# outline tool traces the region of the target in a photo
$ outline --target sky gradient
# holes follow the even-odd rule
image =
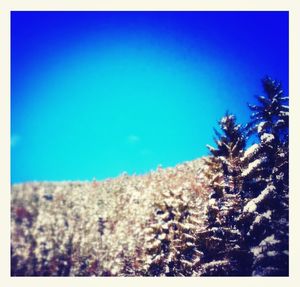
[[[11,12],[11,183],[38,180],[56,181],[61,180],[90,180],[94,177],[100,179],[117,176],[124,171],[140,174],[155,169],[160,163],[164,167],[170,166],[208,154],[206,144],[213,144],[213,127],[217,127],[217,122],[227,110],[237,115],[238,122],[245,123],[251,115],[246,104],[255,102],[254,95],[262,92],[260,80],[267,74],[282,82],[284,90],[288,90],[288,12]]]

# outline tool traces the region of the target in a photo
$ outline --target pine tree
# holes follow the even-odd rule
[[[156,204],[156,214],[155,221],[151,223],[149,227],[146,231],[146,242],[145,246],[146,252],[146,257],[144,267],[144,275],[149,276],[187,276],[200,275],[197,272],[199,269],[201,254],[196,247],[196,236],[198,227],[201,223],[199,220],[199,214],[197,206],[197,200],[194,201],[190,190],[178,189],[174,190],[166,190],[162,195],[164,199]]]
[[[259,137],[259,142],[254,144],[246,151],[242,160],[246,168],[242,171],[243,183],[243,197],[245,198],[246,204],[244,208],[243,223],[247,236],[246,241],[254,256],[252,275],[288,275],[288,161],[288,97],[284,96],[281,86],[278,82],[274,81],[267,76],[263,81],[263,86],[266,96],[257,96],[258,105],[248,105],[253,112],[251,116],[251,121],[248,127],[250,132]]]
[[[215,174],[211,181],[211,192],[207,207],[207,214],[205,228],[199,235],[199,241],[200,249],[204,254],[202,261],[202,276],[248,275],[249,271],[247,270],[251,257],[249,253],[245,248],[242,234],[240,228],[239,221],[242,210],[243,202],[241,196],[242,183],[241,172],[242,166],[241,159],[245,150],[246,140],[241,125],[236,124],[235,116],[227,113],[219,123],[223,135],[215,129],[217,148],[208,147],[213,156],[211,160],[215,167],[219,165],[221,168]]]

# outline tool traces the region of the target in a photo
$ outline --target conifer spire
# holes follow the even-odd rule
[[[273,275],[288,275],[288,180],[288,104],[288,97],[284,95],[280,84],[268,77],[262,80],[265,96],[257,96],[258,104],[249,106],[253,112],[251,116],[251,121],[249,125],[251,132],[259,138],[259,142],[250,147],[246,152],[243,161],[245,165],[245,169],[242,174],[243,176],[243,190],[245,201],[244,212],[243,217],[245,230],[247,228],[247,235],[246,242],[254,257],[252,275],[258,275],[262,276]]]
[[[218,122],[222,133],[215,130],[217,148],[208,147],[213,156],[211,160],[221,167],[211,180],[211,192],[207,207],[205,227],[199,235],[199,239],[200,249],[204,254],[202,261],[202,276],[208,276],[248,275],[247,265],[250,259],[250,254],[245,248],[241,231],[239,225],[239,220],[242,210],[242,199],[240,194],[242,186],[241,177],[241,170],[242,166],[241,159],[244,153],[246,141],[241,125],[236,124],[236,120],[235,116],[227,112],[225,116]]]

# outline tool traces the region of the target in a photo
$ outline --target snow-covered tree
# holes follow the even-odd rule
[[[243,182],[243,196],[246,202],[244,207],[243,224],[247,236],[246,241],[254,256],[252,275],[288,275],[288,185],[288,115],[289,111],[288,104],[288,97],[284,95],[280,84],[267,77],[263,81],[263,85],[266,96],[258,96],[258,105],[248,105],[252,111],[251,120],[249,127],[250,131],[259,137],[259,142],[254,144],[247,149],[242,160],[245,167],[242,172]]]
[[[200,249],[204,254],[202,261],[202,276],[248,275],[248,268],[251,258],[250,254],[244,245],[243,235],[240,230],[239,221],[243,206],[243,202],[241,197],[242,183],[241,179],[242,165],[241,159],[243,155],[246,142],[242,126],[237,124],[235,116],[227,113],[219,122],[222,134],[215,129],[217,148],[208,147],[213,156],[211,160],[215,167],[220,166],[219,171],[215,170],[215,174],[210,183],[211,192],[207,207],[206,218],[206,223],[203,231],[199,233],[199,243]]]
[[[191,190],[178,189],[176,190],[167,190],[162,194],[163,200],[157,203],[155,208],[156,212],[155,221],[150,224],[146,231],[145,243],[146,254],[146,258],[144,266],[144,275],[151,276],[200,276],[197,272],[199,268],[201,256],[201,252],[196,249],[196,234],[201,223],[199,220],[199,208],[197,208],[197,199],[193,200]]]
[[[244,131],[241,125],[236,124],[236,119],[234,115],[229,115],[227,111],[226,116],[224,116],[219,123],[221,129],[224,134],[222,135],[215,129],[216,138],[214,138],[217,148],[212,147],[208,145],[208,148],[212,154],[222,166],[222,172],[224,180],[225,185],[224,186],[227,193],[238,193],[241,188],[241,158],[243,155],[246,143],[246,138],[244,134]]]

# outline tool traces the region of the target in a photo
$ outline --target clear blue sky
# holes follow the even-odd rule
[[[90,180],[94,177],[101,179],[117,176],[124,171],[141,174],[154,169],[160,164],[165,167],[208,154],[205,144],[213,144],[213,128],[227,109],[236,114],[239,122],[245,123],[250,116],[246,103],[254,101],[254,95],[262,92],[260,79],[267,74],[283,83],[283,88],[288,89],[288,12],[12,12],[11,82],[11,178],[13,183],[36,180]]]

